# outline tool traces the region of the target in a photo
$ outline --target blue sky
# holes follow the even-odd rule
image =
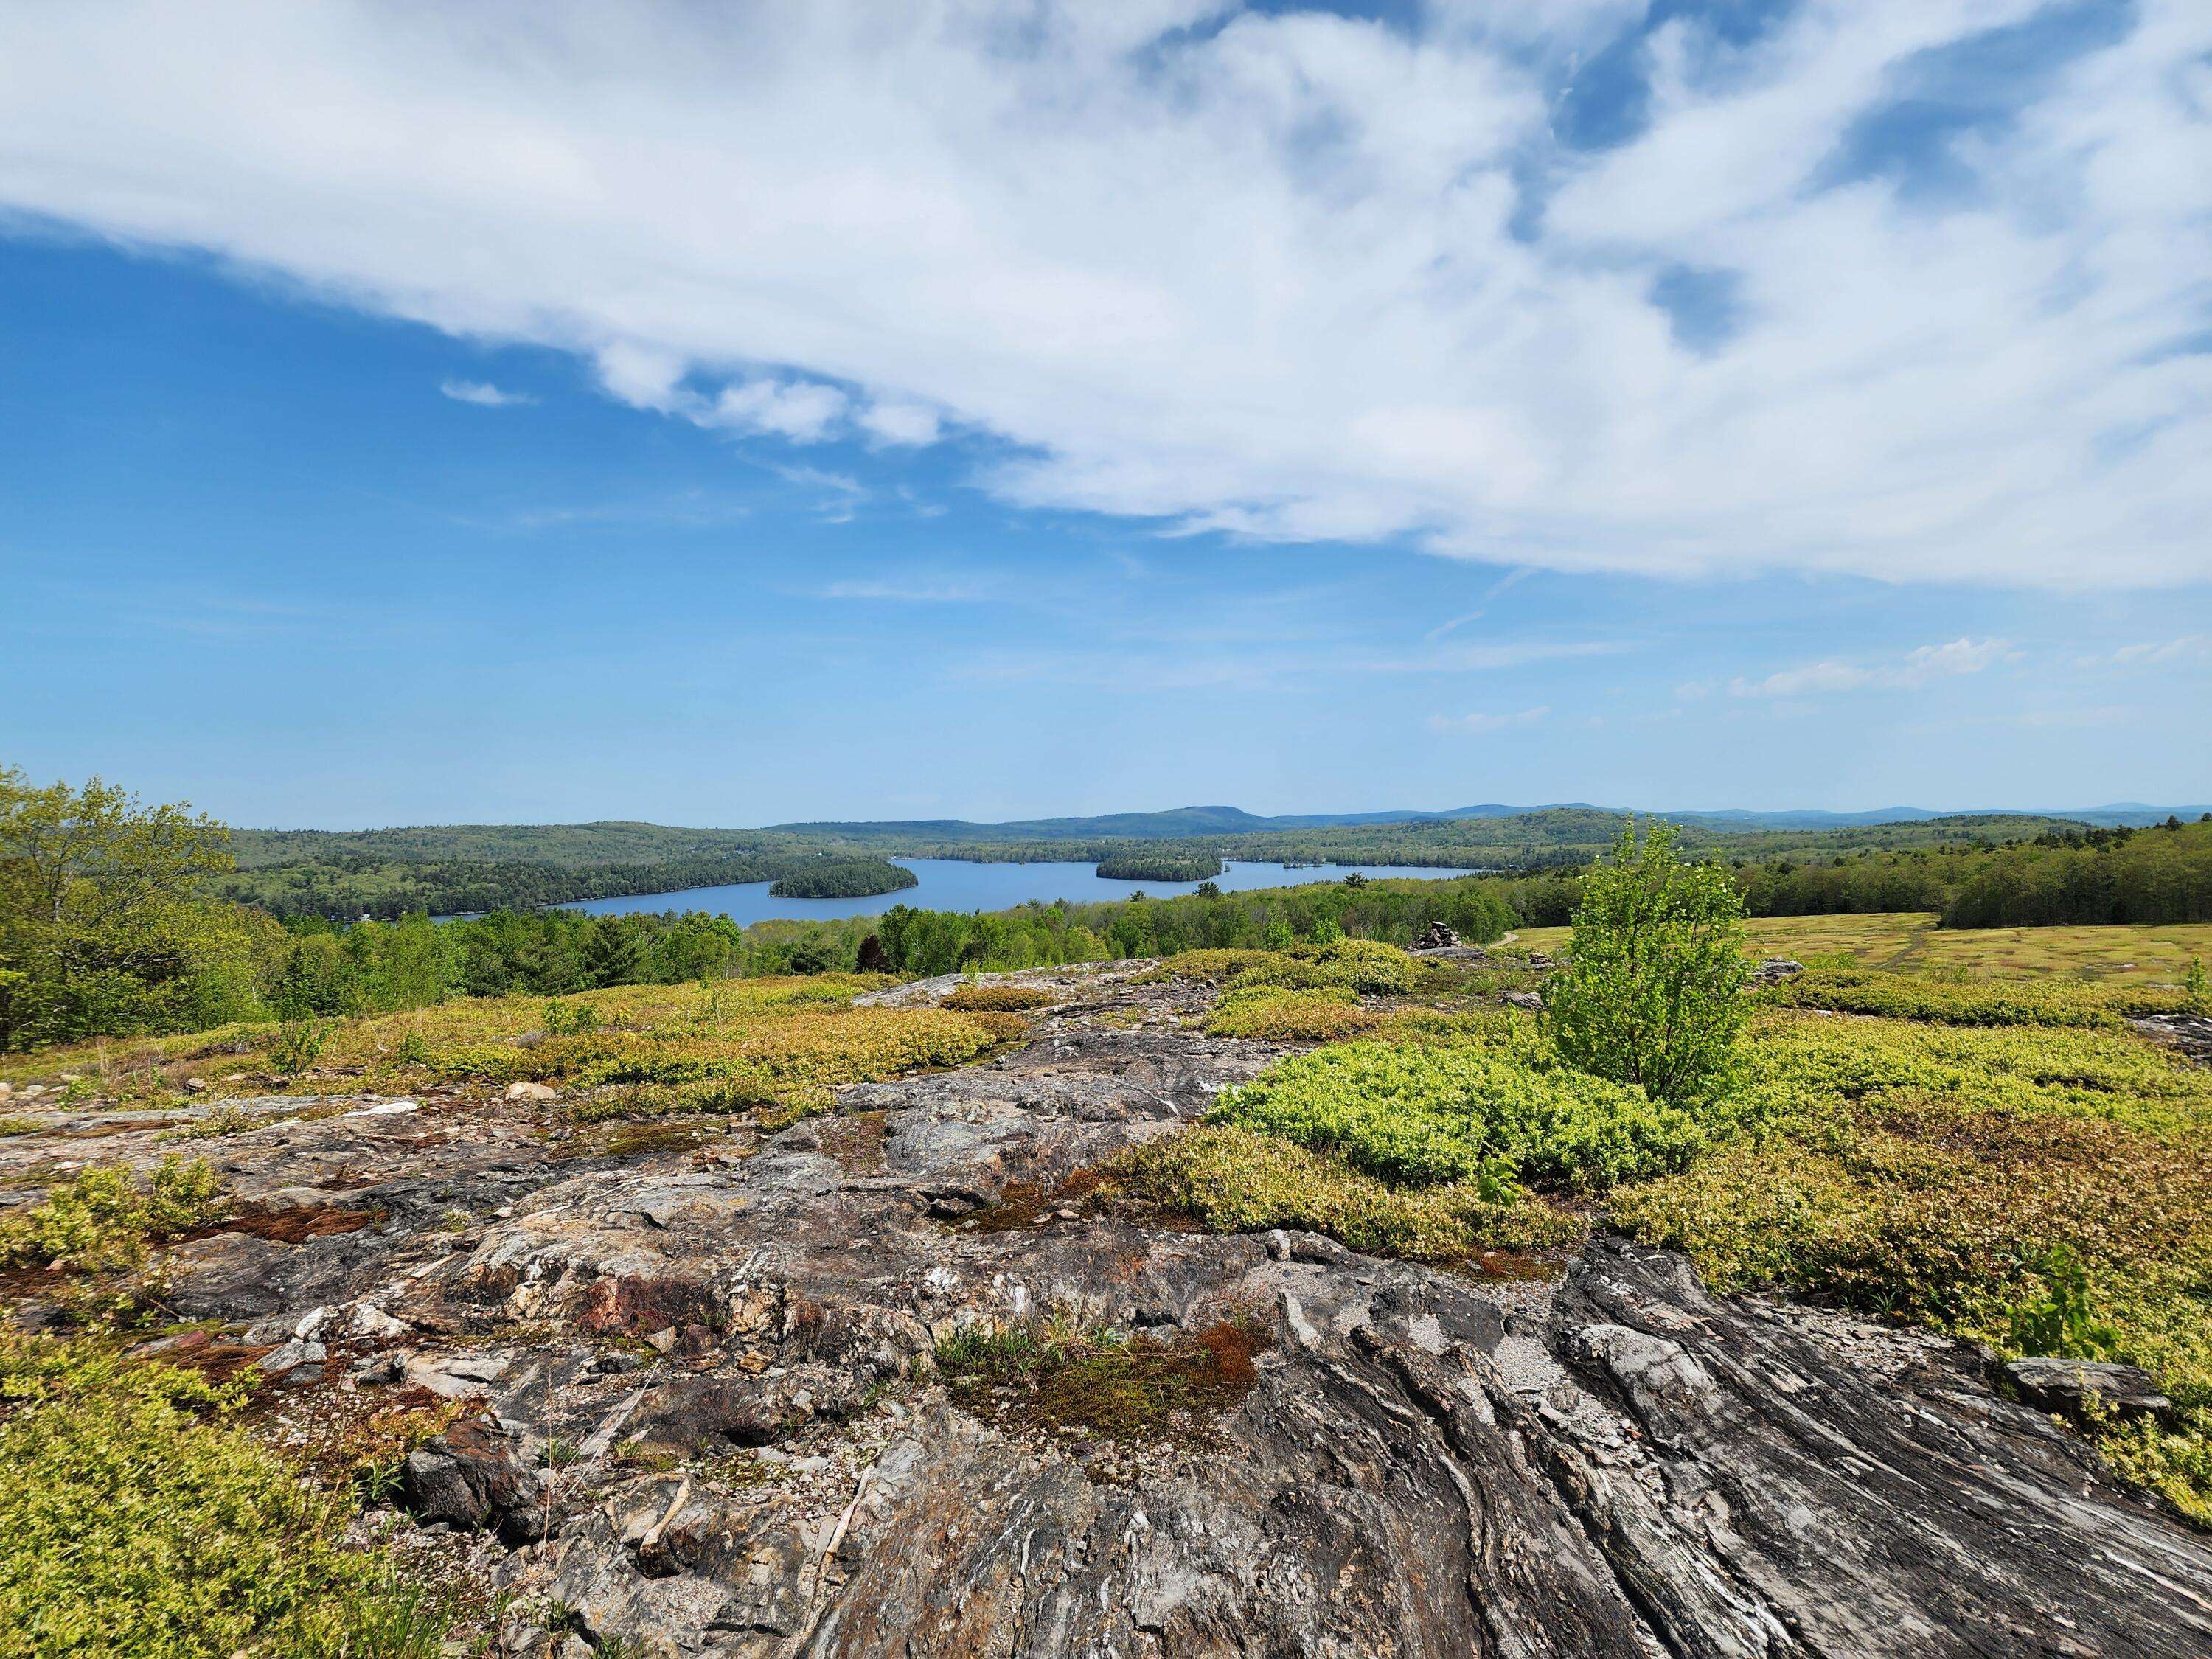
[[[237,9],[95,8],[22,17],[0,79],[0,550],[10,619],[0,659],[0,757],[43,778],[94,772],[256,825],[629,817],[745,824],[805,817],[1022,816],[1228,801],[1262,812],[1578,799],[1651,806],[2065,804],[2212,799],[2212,25],[2192,6],[1559,6],[1538,32],[1504,5],[1253,14],[1164,3],[872,33],[811,10],[650,11],[651,27],[553,10],[468,32],[363,6]]]

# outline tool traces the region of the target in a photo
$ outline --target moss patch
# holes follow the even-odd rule
[[[1256,1380],[1255,1358],[1268,1345],[1255,1322],[1226,1320],[1163,1340],[1149,1334],[1075,1329],[1051,1323],[963,1328],[939,1342],[936,1365],[954,1401],[981,1416],[1048,1431],[1078,1430],[1122,1441],[1194,1435],[1242,1399]]]

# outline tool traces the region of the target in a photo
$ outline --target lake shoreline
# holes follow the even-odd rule
[[[923,909],[986,912],[1014,908],[1024,903],[1123,902],[1139,894],[1164,898],[1195,893],[1200,882],[1119,881],[1098,876],[1096,861],[991,860],[898,858],[890,861],[917,874],[916,884],[883,894],[848,898],[798,899],[773,897],[767,882],[720,884],[572,901],[551,907],[605,915],[671,911],[727,915],[742,926],[765,921],[833,921],[881,914],[896,902]],[[1304,865],[1231,860],[1213,880],[1225,895],[1305,885],[1358,873],[1370,879],[1447,880],[1485,872],[1468,867],[1430,866]]]

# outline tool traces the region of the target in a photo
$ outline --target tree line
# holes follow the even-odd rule
[[[895,906],[878,918],[737,925],[726,917],[673,913],[602,917],[555,908],[500,906],[476,919],[434,924],[423,906],[394,921],[341,923],[312,901],[286,909],[224,897],[234,869],[228,830],[184,805],[147,806],[102,781],[35,787],[20,772],[0,768],[0,1050],[94,1036],[207,1028],[232,1020],[422,1007],[459,995],[556,994],[605,985],[855,969],[921,975],[1158,955],[1195,947],[1284,947],[1296,940],[1352,936],[1406,945],[1437,921],[1473,941],[1493,941],[1510,927],[1565,925],[1584,896],[1580,870],[1431,880],[1347,878],[1224,896],[1208,884],[1188,896],[1080,904],[1034,902],[997,913],[959,914]],[[2009,844],[1869,848],[1823,857],[1717,860],[1752,915],[1935,909],[1952,927],[2212,921],[2212,815],[2196,823],[2114,830],[2054,828]],[[726,880],[727,854],[709,857]]]

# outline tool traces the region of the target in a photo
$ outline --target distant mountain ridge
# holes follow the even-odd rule
[[[1763,811],[1737,808],[1691,811],[1601,808],[1581,801],[1526,806],[1492,803],[1431,811],[1407,810],[1288,815],[1256,815],[1231,805],[1193,805],[1164,811],[987,823],[957,819],[874,821],[801,821],[768,826],[768,833],[862,839],[900,837],[939,841],[1071,841],[1154,839],[1401,823],[1511,818],[1557,811],[1621,812],[1720,828],[1762,829],[1820,829],[1984,817],[2056,818],[2107,827],[2156,823],[2171,814],[2191,819],[2209,809],[2203,805],[2170,807],[2126,802],[2082,809],[2024,809],[2001,807],[1954,811],[1903,805],[1850,812],[1800,808]]]

